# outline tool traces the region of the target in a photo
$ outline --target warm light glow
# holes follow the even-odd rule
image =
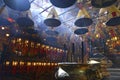
[[[18,62],[17,61],[13,61],[12,64],[13,66],[17,66],[18,64]]]
[[[42,45],[43,49],[45,46],[46,45]]]
[[[47,50],[49,47],[50,46],[46,46]]]
[[[82,70],[78,71],[81,73],[84,73],[84,71]]]
[[[107,41],[106,44],[107,45],[108,45]]]
[[[96,64],[100,63],[100,62],[93,60],[91,60],[87,63],[90,64]]]
[[[54,48],[55,51],[57,48]]]
[[[107,42],[111,41],[109,40],[108,38]]]
[[[11,63],[8,61],[6,61],[6,65],[9,65]]]
[[[22,39],[20,38],[18,40],[20,43]]]
[[[17,41],[13,40],[12,39],[12,43],[15,43]]]
[[[96,34],[96,38],[99,38],[101,36],[98,34]]]
[[[60,49],[60,53],[61,52],[64,50]]]
[[[40,62],[37,64],[41,66],[41,62]]]
[[[6,37],[9,37],[10,35],[11,34],[6,34]]]
[[[51,63],[52,66],[54,66],[54,63]]]
[[[40,46],[40,43],[37,43],[37,46]]]
[[[27,40],[25,40],[25,43],[29,43],[29,41]]]
[[[105,11],[104,14],[108,14],[108,11]]]
[[[115,42],[119,45],[120,45],[120,41]]]
[[[27,62],[27,66],[31,66],[31,62]]]
[[[49,66],[50,66],[50,63],[46,64]]]
[[[55,63],[53,64],[56,66],[59,64]]]
[[[24,65],[24,62],[22,61],[20,61],[20,65]]]
[[[104,23],[103,21],[103,25],[106,25],[105,21]]]
[[[46,66],[46,63],[43,63],[43,66]]]
[[[34,43],[32,41],[31,43],[31,47],[34,47]]]
[[[36,63],[34,62],[31,64],[34,66],[36,66]]]
[[[119,39],[115,36],[114,39],[115,40]]]
[[[57,52],[58,51],[61,49],[57,48]]]
[[[1,27],[2,30],[5,30],[5,27]]]

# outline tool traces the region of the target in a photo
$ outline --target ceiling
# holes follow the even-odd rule
[[[100,13],[101,8],[96,8],[91,5],[91,1],[89,0],[78,0],[76,3],[69,7],[65,8],[60,8],[53,5],[52,4],[50,1],[51,0],[29,0],[30,4],[30,9],[26,11],[19,11],[12,9],[7,6],[3,6],[6,4],[2,1],[4,0],[0,0],[0,6],[1,10],[0,13],[0,17],[7,19],[10,18],[14,20],[15,20],[21,17],[27,17],[31,18],[34,22],[34,29],[37,30],[37,31],[42,43],[48,45],[57,47],[61,47],[60,48],[64,46],[64,44],[69,46],[72,44],[70,43],[75,43],[77,46],[78,44],[80,45],[81,40],[82,42],[82,38],[78,35],[74,34],[74,31],[79,28],[81,28],[82,27],[77,27],[74,23],[80,16],[81,15],[77,13],[84,8],[89,15],[93,22],[90,26],[87,26],[89,32],[84,35],[83,38],[88,39],[95,40],[93,39],[100,38],[100,37],[106,40],[107,42],[107,39],[110,39],[112,34],[108,34],[112,29],[119,37],[119,34],[120,30],[118,25],[116,28],[110,27],[109,28],[104,24],[109,18],[109,13],[107,14]],[[53,14],[57,16],[54,17],[61,21],[61,25],[56,27],[48,26],[44,23],[44,20],[52,16]],[[117,2],[112,5],[115,5],[118,10],[120,9],[120,5],[119,7],[120,1],[118,0]],[[56,31],[55,33],[51,34],[47,33],[48,30],[52,31]],[[79,4],[77,3],[80,2]],[[119,31],[116,31],[117,30]]]

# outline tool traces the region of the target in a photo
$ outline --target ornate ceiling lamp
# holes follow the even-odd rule
[[[85,27],[89,26],[93,23],[92,19],[91,19],[89,14],[85,8],[85,7],[82,6],[82,3],[78,3],[78,5],[80,9],[77,16],[77,19],[74,24],[78,27]]]
[[[108,7],[114,4],[117,0],[91,0],[92,7],[93,6],[97,8],[103,8]]]
[[[5,4],[6,5],[10,8],[18,11],[25,11],[29,10],[30,6],[30,4],[29,0],[3,0]]]
[[[73,5],[74,5],[77,0],[50,0],[50,1],[52,4],[53,5],[59,8],[67,8]]]
[[[57,27],[61,25],[61,23],[59,19],[58,20],[58,16],[56,11],[53,7],[48,15],[47,19],[44,20],[44,23],[48,26],[54,28],[52,27]]]
[[[102,8],[100,9],[100,13],[98,14],[102,14],[106,12],[107,10],[108,16],[107,14],[108,18],[107,16],[108,20],[106,23],[107,26],[115,26],[120,25],[120,12],[117,8],[117,7],[113,5],[113,6],[108,7],[106,8]]]

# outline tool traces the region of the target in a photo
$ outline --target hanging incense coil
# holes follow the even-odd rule
[[[59,8],[67,8],[73,5],[74,5],[77,0],[50,0],[50,1],[52,4],[53,5]]]
[[[83,6],[79,11],[77,17],[77,19],[74,24],[78,27],[85,27],[89,26],[93,23],[92,19],[91,19],[89,14],[85,8]]]
[[[91,0],[92,7],[93,6],[97,8],[104,8],[112,5],[118,0]]]
[[[106,22],[106,25],[109,26],[115,26],[120,25],[120,17],[116,17],[112,18]]]
[[[44,21],[45,24],[50,27],[57,27],[61,25],[61,21],[60,21],[57,13],[55,9],[53,8],[52,8],[47,17]]]
[[[79,27],[84,27],[89,26],[93,23],[92,19],[88,18],[79,18],[81,19],[77,19],[75,22],[75,25]]]
[[[44,22],[47,26],[52,27],[57,27],[61,25],[61,24],[60,20],[53,18],[49,18],[45,20],[44,21]]]
[[[82,35],[88,32],[88,29],[84,28],[80,28],[82,29],[77,29],[73,32],[78,35]]]
[[[30,9],[30,4],[29,0],[3,0],[5,4],[6,5],[10,8],[18,11],[25,11]]]

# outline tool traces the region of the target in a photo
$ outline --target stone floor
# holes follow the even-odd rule
[[[37,77],[36,77],[34,73],[28,75],[25,75],[21,74],[23,75],[18,74],[20,75],[14,74],[16,75],[8,74],[0,74],[0,80],[34,80],[32,79],[37,80],[54,80],[56,79],[52,77],[54,76],[51,77],[51,75],[43,74],[39,74],[37,79]],[[120,69],[118,68],[109,68],[108,71],[110,72],[110,76],[111,77],[107,78],[101,80],[120,80]],[[41,76],[41,77],[40,78],[40,76]]]
[[[110,72],[111,76],[110,75],[109,80],[120,80],[120,68],[109,68],[108,71]]]

